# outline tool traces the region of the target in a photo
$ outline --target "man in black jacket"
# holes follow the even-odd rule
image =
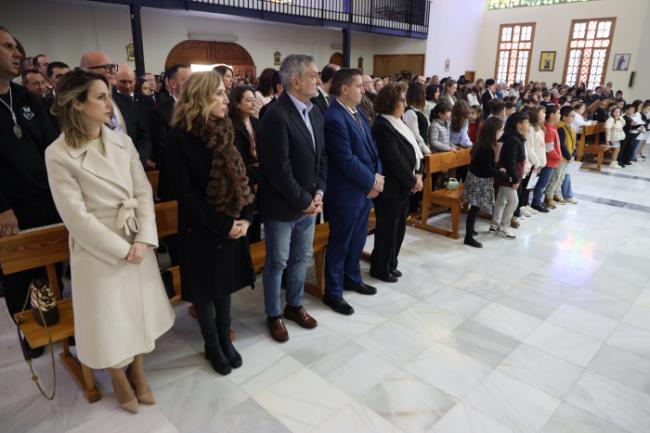
[[[321,70],[320,77],[321,85],[317,87],[317,94],[311,98],[311,102],[324,114],[327,110],[332,102],[330,92],[333,77],[336,71],[340,70],[340,66],[333,64],[328,64]]]
[[[486,89],[483,94],[482,97],[483,113],[483,117],[486,118],[490,115],[490,107],[489,103],[492,99],[496,98],[496,83],[494,79],[487,79],[485,83]]]
[[[280,71],[284,91],[277,101],[268,109],[260,123],[258,134],[259,140],[261,177],[260,182],[260,208],[265,228],[266,258],[263,277],[267,323],[272,338],[280,342],[288,341],[288,332],[282,319],[280,292],[282,273],[286,268],[286,293],[287,305],[284,311],[284,318],[295,321],[304,328],[314,328],[318,323],[306,311],[302,305],[306,268],[311,263],[315,216],[322,211],[323,199],[326,183],[326,163],[324,136],[324,124],[322,114],[309,100],[316,94],[318,73],[313,57],[304,55],[290,55],[284,59]]]
[[[11,82],[18,74],[21,57],[17,42],[8,31],[0,27],[0,237],[12,236],[23,230],[60,222],[49,188],[44,157],[45,148],[58,137],[57,130],[50,117],[43,99],[30,93],[23,87]],[[11,316],[20,311],[26,298],[32,278],[45,276],[45,269],[21,272],[4,276],[3,282],[7,306]],[[34,357],[42,353],[42,349],[33,351],[23,341],[23,347]]]
[[[178,64],[174,64],[165,71],[165,91],[160,92],[157,98],[155,108],[150,114],[150,132],[153,149],[156,156],[160,174],[157,194],[161,200],[173,200],[173,196],[169,184],[174,180],[169,178],[169,174],[166,169],[166,147],[171,124],[175,101],[181,93],[183,83],[188,79],[191,74],[191,70],[188,65]]]

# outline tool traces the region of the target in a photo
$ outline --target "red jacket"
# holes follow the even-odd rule
[[[560,164],[562,157],[560,147],[560,142],[558,134],[556,127],[551,124],[547,122],[545,125],[545,136],[546,152],[547,162],[546,166],[550,168],[556,168]]]

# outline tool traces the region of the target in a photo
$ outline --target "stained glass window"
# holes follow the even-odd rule
[[[600,19],[573,20],[569,34],[569,38],[564,77],[564,82],[569,85],[584,83],[587,87],[592,89],[604,83],[606,67],[614,31],[616,18],[604,18]]]
[[[534,36],[535,27],[535,23],[521,23],[517,24],[507,24],[501,25],[497,47],[498,47],[495,71],[495,77],[499,83],[527,82],[528,78],[529,66]]]

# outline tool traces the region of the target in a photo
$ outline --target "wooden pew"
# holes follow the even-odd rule
[[[600,171],[604,158],[604,154],[608,151],[614,148],[605,144],[600,144],[600,135],[605,132],[604,123],[598,123],[593,125],[585,126],[578,142],[576,154],[576,160],[582,161],[585,154],[592,154],[596,155],[597,170]],[[587,144],[587,137],[593,137],[593,143]]]
[[[71,299],[61,299],[61,291],[56,274],[55,264],[69,259],[68,232],[63,224],[49,226],[25,231],[10,237],[0,238],[0,264],[5,274],[10,274],[43,266],[47,268],[48,280],[56,295],[59,308],[59,322],[47,328],[53,342],[61,341],[62,347],[61,359],[64,366],[75,380],[89,403],[93,403],[101,398],[101,394],[96,387],[91,369],[83,365],[71,354],[67,338],[74,335],[74,319]],[[45,328],[37,325],[30,311],[26,311],[15,315],[17,322],[21,323],[21,329],[31,347],[42,347],[49,342]],[[176,202],[166,202],[155,205],[158,234],[162,237],[175,233],[177,229],[176,215],[177,211]],[[178,267],[168,268],[172,272],[176,294],[171,301],[176,302],[180,300],[180,276]]]
[[[154,200],[158,202],[159,198],[157,194],[160,175],[160,174],[159,170],[148,170],[150,171],[146,171],[147,176],[153,190]]]
[[[453,190],[441,189],[433,191],[432,178],[431,174],[449,171],[449,170],[468,165],[471,161],[470,153],[470,149],[464,149],[454,152],[446,152],[436,153],[425,156],[424,160],[425,170],[425,175],[420,219],[414,224],[418,228],[444,235],[457,240],[459,236],[459,223],[462,201],[463,185],[461,184],[458,189]],[[428,220],[431,215],[431,206],[437,206],[451,209],[452,231],[429,224]]]

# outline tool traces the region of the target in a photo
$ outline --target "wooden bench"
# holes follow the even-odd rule
[[[154,198],[155,202],[156,201],[160,200],[157,194],[159,181],[160,177],[160,171],[158,170],[148,170],[150,171],[146,171],[147,176],[150,183],[152,187]]]
[[[425,175],[420,220],[415,222],[415,227],[435,233],[444,235],[457,240],[459,236],[459,224],[462,202],[463,185],[461,184],[458,188],[453,190],[443,189],[433,190],[432,174],[449,171],[449,170],[468,165],[471,161],[470,149],[464,149],[454,152],[444,152],[427,155],[424,159]],[[429,224],[428,220],[432,213],[432,206],[436,206],[450,209],[452,227],[451,231],[446,229]]]
[[[600,138],[602,133],[605,133],[604,123],[598,123],[593,125],[585,126],[579,140],[578,141],[576,155],[576,160],[582,161],[586,154],[592,154],[596,156],[596,169],[600,172],[603,162],[605,153],[610,150],[614,149],[613,147],[605,144],[600,144]],[[587,143],[587,137],[593,137],[593,143]]]
[[[61,341],[62,346],[61,361],[80,388],[89,403],[100,400],[101,395],[95,384],[91,369],[83,365],[71,354],[68,339],[74,335],[74,324],[72,299],[62,299],[55,268],[55,264],[69,259],[68,232],[63,224],[49,226],[25,231],[10,237],[0,238],[0,264],[5,275],[40,267],[46,267],[49,282],[55,293],[59,310],[59,322],[47,328],[53,342]],[[16,321],[21,323],[21,329],[31,347],[41,347],[49,343],[45,329],[36,323],[30,311],[15,314]],[[176,216],[177,210],[176,201],[155,204],[158,233],[161,238],[177,232]],[[175,295],[170,301],[177,303],[180,299],[180,275],[178,267],[168,268],[172,272]]]

